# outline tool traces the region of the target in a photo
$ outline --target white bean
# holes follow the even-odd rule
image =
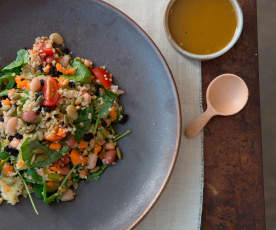
[[[88,166],[87,164],[88,169],[92,169],[91,170],[95,168],[97,162],[98,156],[92,153],[90,153],[88,157]]]
[[[92,99],[91,97],[92,96],[87,93],[86,92],[83,96],[84,100],[87,104],[90,104]]]
[[[74,199],[75,193],[74,194],[73,190],[69,189],[66,191],[65,192],[61,197],[61,201],[64,201],[62,202],[66,201],[70,201]]]
[[[69,63],[70,59],[70,56],[69,55],[65,55],[61,58],[60,63],[63,67],[67,67]]]
[[[50,40],[54,43],[58,45],[64,45],[64,40],[62,36],[58,33],[52,33],[49,37]]]
[[[18,120],[16,117],[13,117],[9,119],[7,123],[6,129],[6,133],[14,135],[16,132],[17,126],[16,128]]]
[[[16,138],[12,138],[14,139],[10,142],[10,146],[14,148],[17,148],[18,144],[19,146],[20,140]]]
[[[30,88],[32,92],[36,92],[40,90],[41,88],[41,83],[39,79],[37,78],[33,78],[30,85]]]

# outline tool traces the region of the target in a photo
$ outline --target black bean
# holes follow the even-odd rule
[[[0,109],[2,106],[2,102],[0,100]]]
[[[101,125],[104,127],[108,126],[107,125],[107,123],[103,120],[101,120]]]
[[[37,115],[41,112],[42,108],[41,106],[37,109],[36,113]]]
[[[47,106],[42,106],[44,111],[46,112],[50,112],[51,110],[51,108]]]
[[[121,120],[120,118],[119,123],[123,124],[126,123],[129,118],[130,117],[126,114],[123,114]]]
[[[42,79],[40,80],[41,86],[42,88],[44,85],[44,80]]]
[[[15,103],[14,105],[16,109],[18,107],[19,106]]]
[[[49,74],[54,77],[58,77],[58,71],[55,69],[57,68],[53,66],[53,65],[51,65]]]
[[[8,138],[8,142],[9,140],[11,142],[15,136],[9,136]]]
[[[84,133],[83,140],[85,141],[89,141],[93,138],[93,134],[91,133],[86,133],[85,135]]]
[[[42,92],[39,92],[35,94],[35,100],[37,100],[41,95],[42,97]]]
[[[7,146],[5,146],[4,149],[4,151],[9,153],[15,156],[17,156],[19,152],[17,149]]]
[[[2,96],[1,99],[2,100],[8,99],[8,96],[4,95],[6,96]]]
[[[19,134],[20,133],[16,133],[15,138],[20,139],[18,140],[23,139],[23,135]]]
[[[102,166],[103,164],[102,160],[99,158],[98,157],[96,165],[98,166]]]
[[[69,81],[69,87],[73,88],[77,87],[76,86],[74,81]]]
[[[97,96],[101,95],[99,94],[99,90],[101,87],[100,86],[96,84],[95,87],[96,91],[95,92],[95,96],[99,97]]]
[[[0,122],[4,122],[4,118],[2,117],[0,117]]]
[[[44,66],[40,65],[39,64],[38,69],[40,72],[43,72],[43,67]]]
[[[10,151],[10,147],[9,146],[5,146],[4,149],[5,152],[9,152]]]
[[[61,50],[63,53],[68,54],[70,53],[70,50],[66,47],[62,47]]]

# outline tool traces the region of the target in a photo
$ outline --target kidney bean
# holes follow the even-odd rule
[[[88,169],[94,169],[96,165],[98,157],[98,156],[92,153],[90,153],[88,157],[88,164],[87,165]]]
[[[33,111],[25,111],[27,112],[23,112],[22,117],[23,120],[27,122],[31,122],[35,120],[37,118],[37,114]]]
[[[105,154],[105,158],[104,159],[105,163],[109,165],[113,163],[116,157],[116,153],[117,154],[115,150],[109,150],[111,151],[107,151]]]

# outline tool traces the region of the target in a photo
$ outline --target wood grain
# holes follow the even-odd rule
[[[225,118],[221,117],[217,117],[212,120],[204,131],[205,182],[202,227],[203,230],[233,230],[245,229],[252,230],[265,230],[263,178],[261,142],[260,107],[258,64],[257,19],[256,4],[256,0],[239,0],[241,6],[244,14],[244,29],[241,37],[236,46],[229,52],[225,55],[219,58],[202,64],[202,73],[203,95],[205,95],[207,87],[212,79],[216,76],[227,72],[236,74],[242,77],[248,85],[250,94],[248,103],[244,110],[237,115]]]

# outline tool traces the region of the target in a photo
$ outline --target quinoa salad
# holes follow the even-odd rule
[[[103,172],[122,158],[122,154],[117,144],[118,140],[129,134],[129,130],[117,135],[113,127],[115,123],[125,123],[128,118],[119,102],[119,96],[124,93],[118,86],[112,83],[112,75],[103,67],[93,66],[93,62],[89,59],[73,56],[69,49],[65,46],[63,37],[56,32],[47,37],[39,37],[35,39],[32,49],[20,49],[15,60],[1,70],[0,83],[0,189],[1,192],[0,204],[5,200],[10,204],[14,205],[19,202],[20,197],[28,197],[37,215],[39,213],[32,198],[33,194],[48,205],[54,202],[74,200],[76,190],[80,181],[97,181],[101,176]]]

